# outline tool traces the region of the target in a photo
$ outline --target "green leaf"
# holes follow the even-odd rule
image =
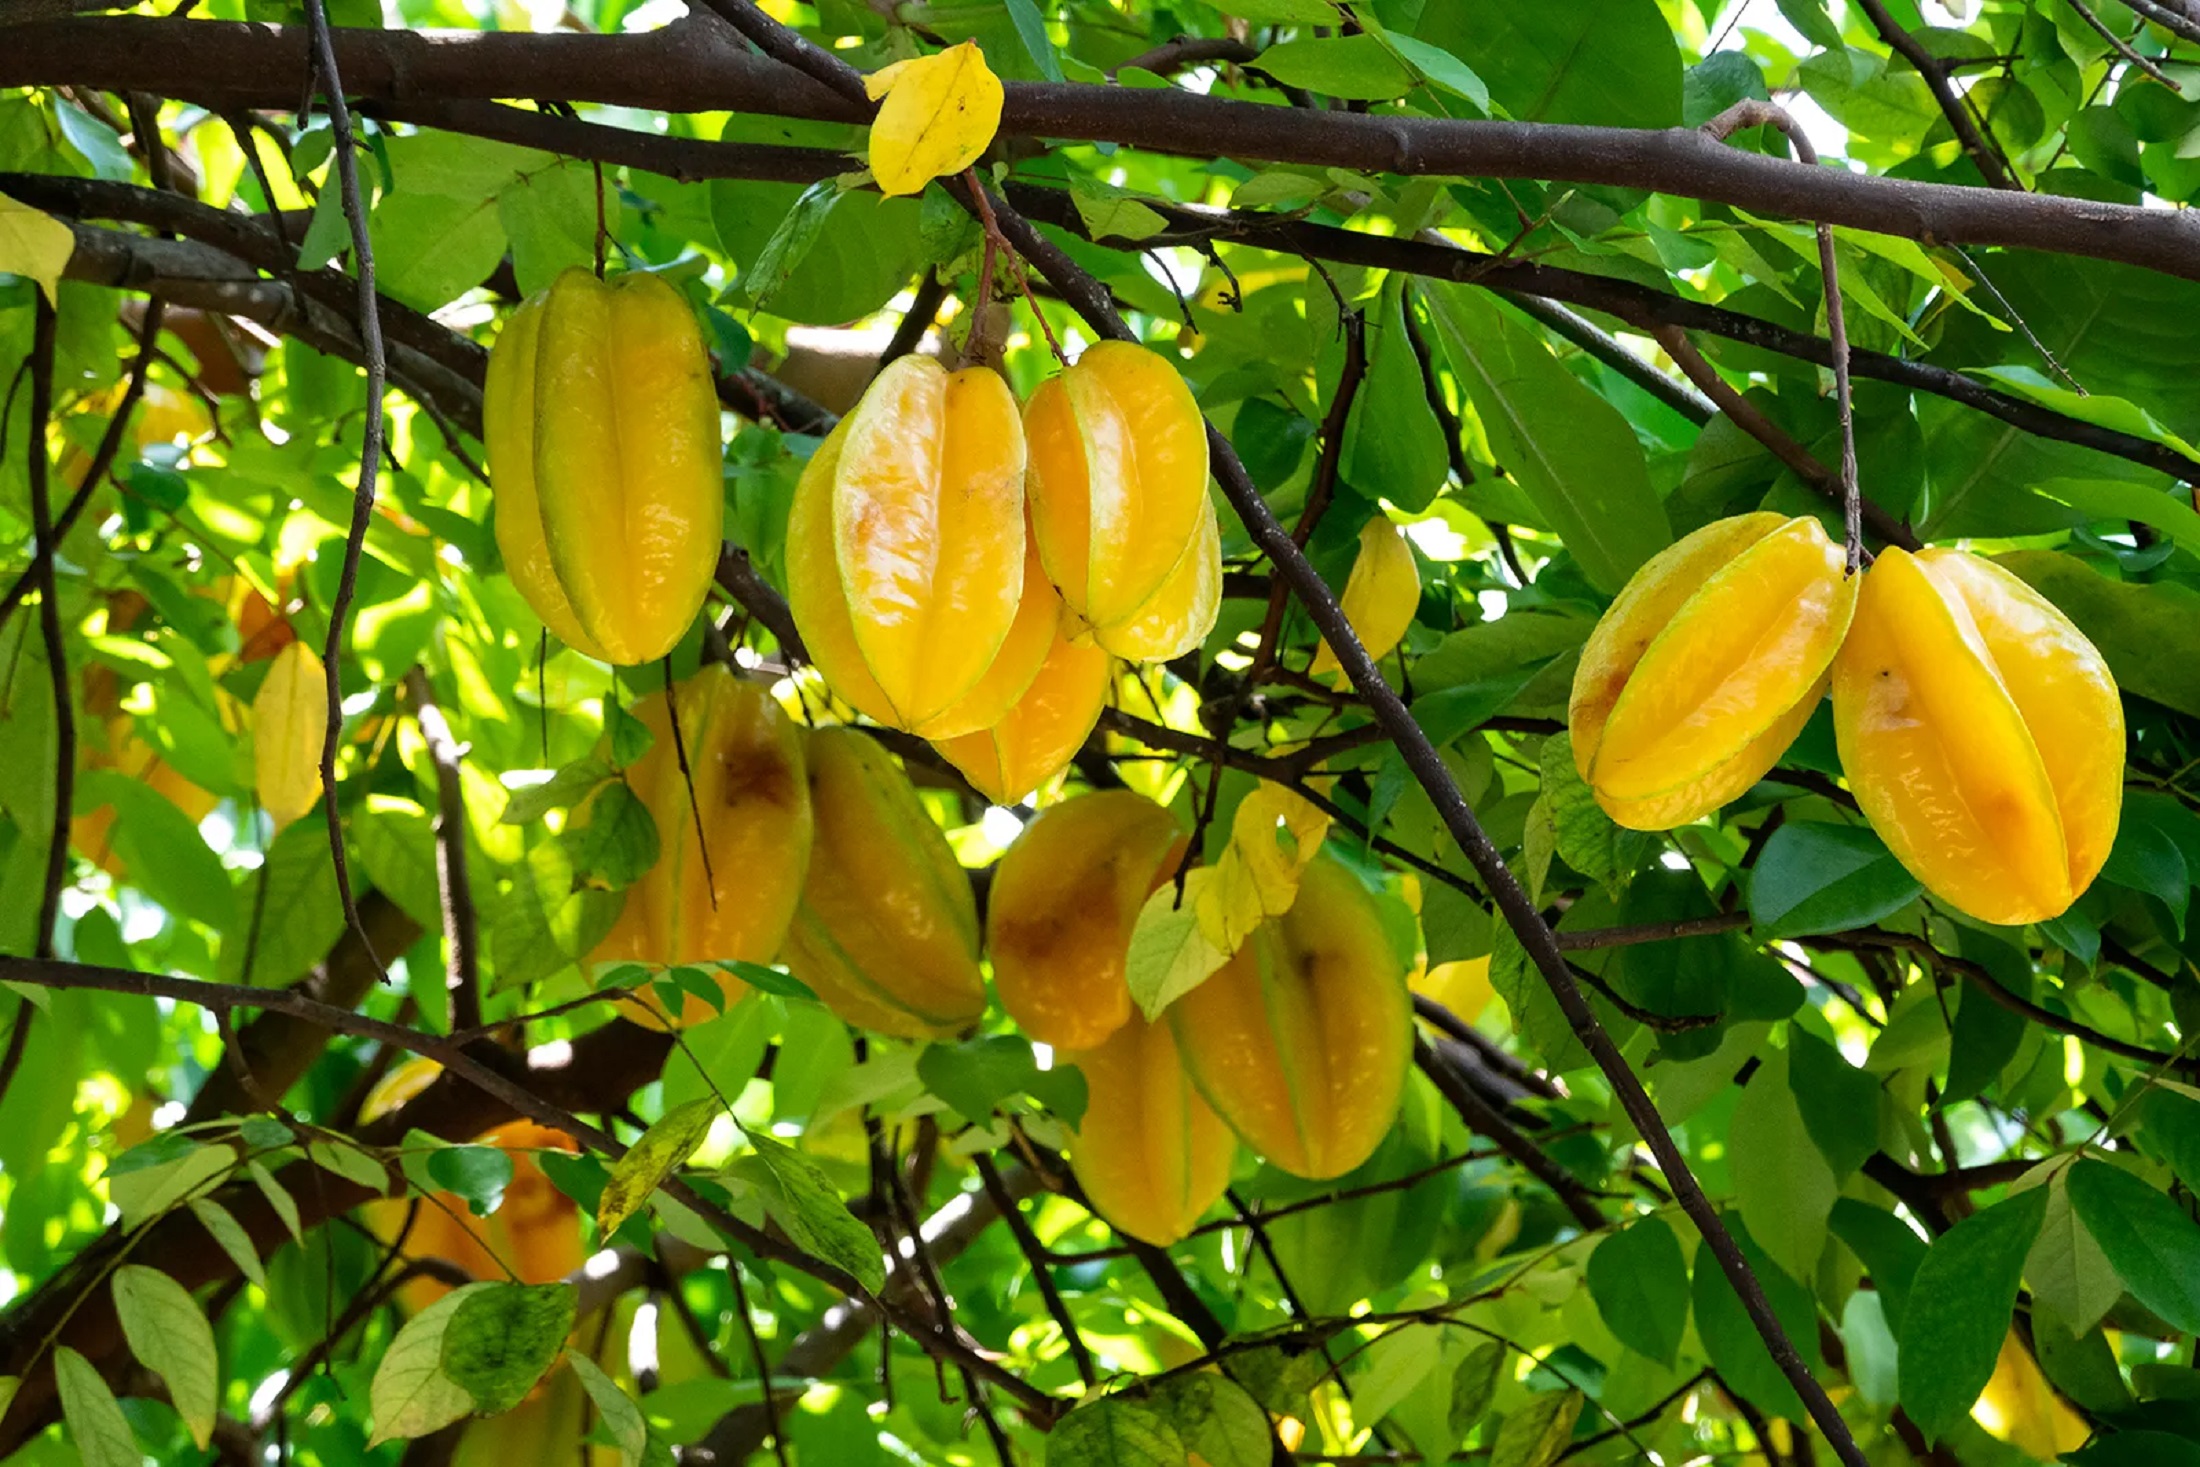
[[[2067,1170],[2060,1170],[2041,1188],[2049,1194],[2040,1230],[2023,1269],[2036,1301],[2044,1303],[2075,1336],[2091,1331],[2124,1292],[2115,1268],[2078,1213],[2069,1195]]]
[[[251,876],[238,904],[243,910],[222,946],[220,971],[224,981],[249,983],[264,987],[285,986],[305,974],[324,958],[345,927],[325,822],[316,817],[293,822],[277,835],[260,870]],[[247,942],[248,912],[256,904],[262,912],[255,945]],[[250,971],[246,972],[248,946],[250,950]]]
[[[701,1144],[723,1106],[715,1096],[694,1099],[669,1110],[616,1162],[597,1208],[598,1235],[607,1239],[647,1203],[655,1190],[687,1160]]]
[[[467,1416],[475,1408],[471,1394],[442,1371],[442,1347],[445,1334],[457,1312],[473,1294],[493,1286],[479,1283],[462,1286],[431,1304],[406,1322],[379,1361],[370,1384],[371,1448],[384,1442],[425,1436]]]
[[[623,781],[604,785],[561,835],[577,877],[591,877],[617,891],[630,885],[658,861],[660,850],[659,833],[652,813]]]
[[[1723,1270],[1705,1249],[1700,1249],[1692,1277],[1692,1301],[1698,1334],[1712,1363],[1728,1386],[1769,1414],[1804,1419],[1800,1401],[1769,1353]],[[1807,1367],[1815,1370],[1819,1359],[1816,1308],[1811,1293],[1781,1270],[1753,1241],[1738,1214],[1728,1213],[1722,1219],[1769,1299],[1775,1315]]]
[[[1124,190],[1090,179],[1072,178],[1071,199],[1090,237],[1096,240],[1113,237],[1131,240],[1144,239],[1167,228],[1167,220],[1152,208],[1132,197]]]
[[[220,929],[238,928],[238,900],[227,871],[199,833],[196,824],[163,794],[150,785],[110,770],[87,770],[78,776],[74,804],[79,814],[110,804],[117,810],[109,841],[125,868],[127,884],[138,888],[175,914]],[[327,832],[319,832],[324,856]]]
[[[1352,1378],[1351,1397],[1356,1425],[1380,1422],[1392,1409],[1407,1398],[1436,1367],[1441,1355],[1442,1333],[1435,1325],[1409,1324],[1380,1335],[1364,1352],[1365,1368]]]
[[[579,1379],[618,1447],[628,1467],[641,1461],[648,1441],[647,1423],[635,1401],[583,1351],[568,1351],[565,1358]]]
[[[1406,329],[1403,277],[1393,277],[1369,311],[1365,326],[1366,369],[1348,415],[1340,468],[1343,479],[1372,497],[1379,496],[1416,513],[1430,505],[1449,473],[1449,459],[1442,431],[1427,396],[1426,382]],[[1374,40],[1365,34],[1349,40]],[[1314,299],[1317,310],[1326,293]]]
[[[1061,82],[1065,79],[1053,44],[1046,29],[1044,20],[1033,0],[1006,0],[1007,9],[1016,31],[1032,60],[1049,82]]]
[[[1809,1135],[1837,1179],[1844,1181],[1878,1150],[1881,1083],[1875,1076],[1848,1063],[1834,1046],[1798,1028],[1790,1028],[1788,1048],[1788,1087]]]
[[[1833,1170],[1810,1135],[1789,1082],[1789,1056],[1776,1050],[1767,1056],[1742,1092],[1727,1132],[1728,1159],[1738,1205],[1753,1237],[1791,1277],[1813,1279],[1826,1236],[1826,1219],[1840,1188]]]
[[[1073,1128],[1083,1119],[1085,1095],[1082,1075],[1069,1069],[1040,1070],[1030,1042],[1016,1035],[993,1035],[953,1044],[932,1043],[919,1055],[916,1071],[928,1090],[942,1098],[974,1125],[988,1123],[1002,1100],[1018,1094],[1031,1094]]]
[[[850,1213],[840,1194],[816,1163],[795,1149],[768,1136],[750,1132],[749,1139],[769,1183],[766,1205],[798,1248],[851,1274],[865,1290],[875,1293],[885,1282],[885,1261],[875,1235]]]
[[[1592,6],[1516,3],[1512,0],[1447,0],[1423,7],[1416,34],[1465,60],[1488,86],[1491,97],[1515,119],[1646,128],[1672,127],[1681,123],[1682,64],[1672,27],[1653,0],[1615,0]]]
[[[2048,1201],[2044,1189],[2034,1188],[1972,1215],[1935,1241],[1916,1272],[1900,1329],[1900,1401],[1929,1439],[1944,1438],[1967,1418],[1972,1405],[1992,1375],[2007,1331],[2025,1260],[2040,1229]]]
[[[845,195],[837,179],[823,179],[806,187],[779,223],[756,256],[752,267],[743,272],[741,288],[749,304],[763,307],[803,261],[826,224],[828,217]]]
[[[453,1314],[442,1335],[440,1365],[442,1374],[472,1397],[475,1415],[496,1415],[512,1408],[530,1393],[554,1363],[574,1323],[578,1295],[575,1286],[563,1282],[538,1285],[496,1283],[472,1292]]]
[[[1655,835],[1621,828],[1602,809],[1576,769],[1569,731],[1546,738],[1541,752],[1542,800],[1549,803],[1558,857],[1581,874],[1615,892],[1630,874],[1654,859],[1660,843]]]
[[[1288,25],[1292,24],[1335,25],[1340,17],[1332,0],[1217,0],[1216,8],[1229,15],[1236,16],[1256,24]]]
[[[1995,557],[1998,563],[2022,578],[2062,610],[2100,651],[2121,689],[2200,718],[2200,683],[2190,673],[2200,662],[2200,592],[2176,583],[2129,584],[2110,580],[2073,557],[2052,551],[2015,551]]]
[[[2122,480],[2056,478],[2035,483],[2030,487],[2036,496],[2069,507],[2087,521],[2138,521],[2153,526],[2196,555],[2200,555],[2200,514],[2176,495],[2175,489]]]
[[[364,811],[351,820],[349,831],[359,861],[372,883],[426,930],[439,930],[441,923],[441,902],[433,821],[417,804],[371,795]]]
[[[1579,1390],[1536,1394],[1504,1418],[1491,1449],[1490,1467],[1549,1467],[1566,1448],[1586,1400]]]
[[[2182,1332],[2200,1331],[2200,1227],[2168,1197],[2126,1171],[2104,1162],[2083,1158],[2067,1172],[2068,1195],[2075,1214],[2092,1235],[2128,1291],[2141,1304]]]
[[[465,198],[401,191],[387,195],[376,205],[369,220],[369,236],[375,259],[377,284],[384,293],[422,312],[438,309],[488,277],[506,253],[507,243],[494,196]]]
[[[1452,1379],[1447,1421],[1453,1440],[1464,1440],[1467,1434],[1487,1413],[1496,1393],[1506,1356],[1506,1348],[1493,1340],[1476,1345],[1459,1363]]]
[[[1643,1217],[1597,1244],[1585,1267],[1585,1280],[1601,1317],[1614,1336],[1630,1349],[1669,1367],[1675,1362],[1687,1324],[1690,1290],[1687,1266],[1678,1241],[1669,1225],[1654,1215]]]
[[[1273,1441],[1268,1416],[1243,1388],[1223,1375],[1202,1372],[1168,1378],[1159,1383],[1144,1403],[1174,1431],[1188,1453],[1195,1453],[1212,1467],[1266,1467],[1272,1460]]]
[[[247,1280],[263,1289],[267,1286],[264,1269],[248,1233],[226,1208],[210,1198],[195,1198],[189,1204],[191,1210]]]
[[[437,1145],[426,1152],[423,1171],[433,1187],[452,1193],[464,1201],[475,1216],[488,1216],[501,1206],[504,1194],[515,1174],[511,1157],[500,1147],[477,1145]],[[409,1148],[415,1139],[428,1139],[417,1131],[407,1138]]]
[[[193,1145],[186,1152],[150,1165],[109,1172],[109,1198],[120,1211],[123,1225],[133,1229],[191,1197],[209,1192],[236,1167],[237,1155],[227,1144]]]
[[[113,1393],[96,1368],[77,1351],[65,1345],[54,1348],[53,1361],[57,1391],[83,1467],[142,1467],[144,1457]]]
[[[220,1395],[218,1360],[213,1330],[190,1292],[166,1274],[140,1264],[126,1264],[116,1270],[110,1282],[117,1315],[132,1352],[145,1367],[159,1375],[168,1387],[171,1400],[197,1445],[204,1450],[211,1439]]]
[[[597,189],[594,171],[585,160],[560,160],[515,174],[497,196],[499,224],[509,240],[515,280],[523,297],[547,288],[565,268],[589,268],[595,256]],[[604,226],[614,240],[621,229],[621,191],[608,175],[603,186]]]
[[[1908,905],[1923,889],[1869,828],[1791,820],[1774,833],[1761,852],[1750,883],[1749,906],[1758,935],[1764,940],[1845,931],[1868,926]]]
[[[1614,595],[1637,568],[1672,541],[1664,507],[1651,484],[1641,444],[1625,418],[1557,361],[1536,334],[1510,320],[1488,296],[1463,286],[1431,283],[1425,292],[1436,334],[1489,439],[1491,451],[1560,536],[1593,587]],[[1601,27],[1612,7],[1598,7],[1594,25]],[[1541,11],[1575,13],[1568,7],[1546,6]],[[1480,0],[1459,8],[1482,9]]]
[[[2161,1431],[2139,1430],[2117,1432],[2097,1438],[2082,1449],[2060,1459],[2072,1467],[2200,1467],[2200,1445],[2189,1438]]]
[[[499,820],[500,825],[524,825],[538,822],[549,810],[570,807],[580,803],[601,784],[613,777],[613,768],[602,759],[592,756],[562,767],[548,780],[538,784],[523,785],[512,790]]]
[[[1413,86],[1415,74],[1373,34],[1334,37],[1304,37],[1269,47],[1250,64],[1282,83],[1340,99],[1377,101],[1398,97]]]
[[[1061,1419],[1048,1436],[1046,1456],[1048,1467],[1183,1467],[1188,1451],[1183,1441],[1160,1412],[1119,1396],[1105,1396],[1086,1401]]]
[[[1432,44],[1401,33],[1390,33],[1384,37],[1388,46],[1428,83],[1442,88],[1468,100],[1485,115],[1490,110],[1490,93],[1481,77],[1456,56]]]
[[[713,965],[763,993],[815,1002],[819,997],[807,984],[783,969],[738,959],[724,959]]]

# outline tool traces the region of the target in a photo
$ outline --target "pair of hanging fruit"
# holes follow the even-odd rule
[[[688,774],[680,769],[663,693],[644,698],[632,710],[655,737],[625,777],[657,824],[659,859],[630,887],[617,922],[590,956],[593,963],[637,961],[657,965],[782,961],[841,1017],[858,1026],[907,1037],[945,1038],[968,1027],[985,1009],[974,899],[966,876],[902,770],[875,741],[854,729],[801,730],[763,689],[713,665],[678,686],[676,696]],[[686,1024],[712,1017],[712,1007],[690,996],[679,1017]],[[718,979],[729,1003],[750,992],[740,979],[724,974]]]
[[[654,274],[632,273],[605,282],[576,267],[514,310],[490,353],[483,403],[485,444],[496,497],[496,539],[510,576],[533,610],[559,639],[590,657],[627,666],[664,656],[693,623],[713,578],[722,541],[723,487],[718,402],[697,320],[679,291]]]
[[[1065,765],[1089,733],[1108,694],[1110,656],[1161,661],[1197,646],[1214,623],[1220,591],[1219,539],[1207,485],[1205,425],[1186,385],[1165,358],[1141,346],[1103,342],[1038,390],[1020,414],[1004,380],[986,367],[952,371],[914,355],[890,363],[813,456],[797,487],[787,532],[788,600],[814,664],[836,692],[869,718],[928,738],[991,799],[1020,800]]]
[[[1002,857],[988,905],[988,946],[1002,1003],[1029,1037],[1055,1047],[1087,1077],[1088,1104],[1069,1153],[1073,1168],[1093,1206],[1117,1228],[1159,1245],[1185,1236],[1229,1183],[1233,1132],[1282,1168],[1311,1178],[1336,1176],[1365,1161],[1395,1118],[1411,1046],[1405,977],[1365,888],[1333,860],[1312,862],[1292,910],[1264,926],[1224,967],[1150,1023],[1132,1005],[1126,974],[1129,946],[1146,898],[1173,882],[1187,845],[1169,812],[1134,792],[1112,791],[1080,796],[1042,812]]]
[[[2067,909],[2105,863],[2119,819],[2124,736],[2120,699],[2103,658],[2059,610],[2019,579],[1983,558],[1953,549],[1885,550],[1866,574],[1855,577],[1815,519],[1762,512],[1716,521],[1668,548],[1634,574],[1585,645],[1569,703],[1576,768],[1616,822],[1636,829],[1666,830],[1709,814],[1749,790],[1784,754],[1831,682],[1839,757],[1862,810],[1898,858],[1936,895],[1980,920],[2011,925],[2051,918]]]

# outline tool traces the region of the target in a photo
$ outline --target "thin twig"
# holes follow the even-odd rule
[[[1996,146],[1982,132],[1965,99],[1955,92],[1946,67],[1918,38],[1903,29],[1879,0],[1856,0],[1875,30],[1892,49],[1907,59],[1926,84],[1966,154],[1970,156],[1989,185],[1998,189],[2022,191]]]
[[[434,771],[438,802],[435,829],[439,894],[446,942],[450,950],[450,1023],[454,1032],[472,1030],[482,1024],[478,920],[467,862],[468,826],[460,765],[463,753],[433,695],[425,671],[414,666],[404,680]]]
[[[2153,79],[2181,94],[2183,88],[2154,62],[2140,53],[2124,38],[2114,33],[2083,0],[2069,0],[2072,9],[2098,34],[2127,61],[2138,67]]]
[[[980,1152],[973,1159],[983,1186],[1003,1216],[1025,1257],[1033,1280],[1048,1311],[1063,1334],[1078,1376],[1089,1391],[1097,1377],[1091,1354],[1049,1270],[1046,1253],[1014,1198],[1010,1196],[997,1168],[989,1157]]]
[[[1368,655],[1337,601],[1270,510],[1226,438],[1209,425],[1211,463],[1219,483],[1250,535],[1301,599],[1353,684],[1398,748],[1401,756],[1533,961],[1575,1035],[1584,1044],[1673,1187],[1673,1192],[1732,1286],[1773,1359],[1846,1467],[1869,1467],[1846,1422],[1804,1362],[1716,1206],[1702,1189],[1643,1085],[1592,1011],[1547,925],[1469,806],[1438,750]],[[996,209],[1008,237],[1100,336],[1128,340],[1132,335],[1102,286],[1013,210]]]
[[[1840,475],[1844,521],[1847,574],[1854,576],[1863,566],[1863,556],[1848,340],[1844,322],[1832,225],[1820,219],[1814,226],[1820,259],[1841,440]],[[1800,163],[1815,168],[1819,158],[1804,129],[1782,107],[1754,99],[1744,99],[1703,125],[1704,134],[1724,142],[1742,128],[1764,125],[1776,126],[1787,138]]]
[[[323,656],[327,713],[320,768],[332,861],[347,927],[367,943],[352,886],[339,807],[336,768],[343,721],[340,664],[349,611],[356,594],[359,565],[374,508],[382,440],[387,367],[366,206],[359,179],[354,138],[323,0],[305,0],[308,37],[315,56],[314,76],[325,88],[343,205],[349,226],[357,275],[357,325],[366,356],[366,395],[360,468],[340,581],[329,611],[330,621]],[[388,974],[369,943],[367,954],[386,982]]]
[[[31,367],[30,419],[25,447],[35,542],[34,565],[40,592],[40,620],[48,666],[56,740],[49,843],[34,940],[34,955],[45,960],[54,954],[54,930],[68,873],[68,846],[76,760],[75,715],[59,601],[56,562],[58,547],[50,499],[48,436],[52,410],[58,313],[43,289],[37,294]]]
[[[781,1467],[789,1467],[787,1441],[773,1392],[770,1367],[742,1278],[740,1261],[730,1259],[727,1272],[733,1288],[736,1310],[745,1333],[755,1370],[775,1457]]]

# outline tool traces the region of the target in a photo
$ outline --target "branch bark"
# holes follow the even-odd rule
[[[1689,129],[1639,130],[1531,123],[1412,118],[1279,107],[1191,93],[1071,83],[1009,82],[1002,117],[1003,136],[1111,142],[1164,153],[1337,167],[1405,175],[1535,179],[1652,189],[1772,213],[1936,242],[2023,246],[2139,265],[2188,279],[2200,279],[2200,218],[2176,211],[1851,174],[1727,148]],[[529,98],[689,112],[733,109],[835,121],[867,121],[868,110],[805,73],[744,51],[723,26],[690,19],[641,36],[493,33],[430,36],[400,31],[348,30],[337,33],[336,60],[351,95],[375,100]],[[292,27],[120,17],[43,21],[10,28],[0,88],[71,83],[180,98],[227,110],[242,106],[294,108],[303,85],[305,45]]]

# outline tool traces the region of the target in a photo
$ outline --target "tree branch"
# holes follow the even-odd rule
[[[1890,47],[1910,62],[1927,86],[1961,146],[1989,185],[1997,189],[2021,190],[1996,146],[1983,134],[1966,101],[1954,91],[1946,65],[1915,36],[1904,30],[1879,0],[1857,0],[1872,27]]]
[[[463,753],[434,697],[424,670],[416,666],[404,678],[405,691],[413,706],[433,769],[438,803],[434,829],[437,845],[438,890],[449,957],[450,1020],[453,1031],[471,1030],[482,1024],[478,919],[467,862],[467,822],[460,766]]]
[[[55,745],[49,842],[33,941],[36,958],[49,960],[54,954],[54,931],[68,874],[68,851],[76,759],[75,708],[59,601],[55,564],[58,548],[49,490],[49,428],[52,411],[58,312],[43,289],[36,296],[32,353],[30,415],[24,446],[34,531],[34,568],[40,592],[40,624],[47,661],[55,731]]]
[[[2178,211],[1860,175],[1725,148],[1696,132],[1404,117],[1287,108],[1189,93],[1068,83],[1008,82],[1002,136],[1110,142],[1165,153],[1338,167],[1415,176],[1462,176],[1615,185],[1668,192],[1770,213],[1940,242],[2023,246],[2139,265],[2200,280],[2200,218]],[[867,121],[870,112],[854,96],[797,70],[744,52],[723,29],[690,20],[639,36],[497,33],[427,36],[401,31],[343,30],[335,51],[350,94],[361,98],[465,100],[515,96],[683,112],[737,110],[837,121]],[[293,27],[120,17],[34,22],[13,27],[0,66],[0,88],[74,82],[112,90],[142,90],[228,110],[242,105],[293,109],[304,81],[304,48]]]

